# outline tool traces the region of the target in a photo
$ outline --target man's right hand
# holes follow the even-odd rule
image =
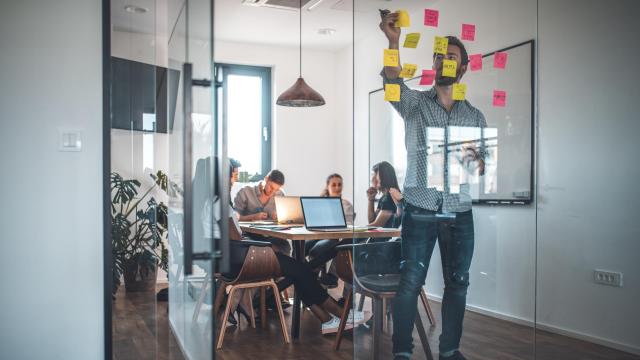
[[[257,221],[258,220],[265,220],[269,218],[268,213],[264,212],[260,212],[253,215],[253,220]]]
[[[384,15],[381,11],[381,21],[379,26],[388,39],[389,41],[389,48],[394,49],[398,49],[401,31],[401,28],[395,26],[395,24],[398,19],[398,13],[396,12],[392,13],[388,12],[384,13]]]

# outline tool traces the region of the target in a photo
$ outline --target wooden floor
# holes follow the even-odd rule
[[[562,359],[617,360],[640,359],[639,357],[594,344],[538,330],[534,339],[534,329],[467,311],[461,349],[468,359],[487,360],[509,359],[520,360],[558,360]],[[273,312],[269,313],[268,329],[252,329],[243,319],[238,327],[228,327],[223,349],[216,353],[216,359],[224,360],[305,359],[370,359],[371,336],[366,328],[355,329],[356,344],[350,331],[343,342],[341,350],[337,352],[332,349],[334,335],[320,335],[320,323],[310,312],[304,311],[302,318],[302,329],[300,339],[288,345],[283,344],[277,318]],[[166,302],[155,302],[155,293],[126,293],[122,291],[118,295],[113,308],[113,347],[114,359],[124,360],[159,359],[183,359],[182,354],[169,328]],[[427,334],[436,360],[440,328],[439,303],[431,302],[439,326],[427,328]],[[390,328],[383,336],[384,359],[391,358]],[[426,359],[414,330],[414,359]],[[284,311],[290,325],[290,310]],[[422,314],[427,325],[426,316]]]

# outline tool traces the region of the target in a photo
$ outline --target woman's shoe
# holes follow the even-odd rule
[[[245,309],[240,306],[239,305],[236,309],[236,311],[238,314],[238,319],[240,319],[240,316],[241,314],[248,323],[251,323],[251,318],[250,316]]]
[[[231,312],[230,312],[227,319],[227,326],[233,326],[237,325],[237,321]]]

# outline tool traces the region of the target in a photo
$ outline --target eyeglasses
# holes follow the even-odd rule
[[[434,59],[434,61],[439,62],[437,61],[442,61],[443,59],[456,61],[457,59],[458,61],[458,56],[455,54],[450,53],[445,55],[441,54],[435,54]]]

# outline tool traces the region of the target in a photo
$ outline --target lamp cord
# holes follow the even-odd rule
[[[299,1],[300,6],[300,10],[299,21],[300,25],[299,26],[299,77],[302,78],[301,74],[302,54],[302,7],[302,0]]]

